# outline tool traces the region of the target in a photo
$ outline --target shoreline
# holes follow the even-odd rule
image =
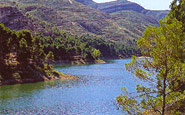
[[[0,80],[0,86],[9,85],[21,84],[32,83],[42,82],[46,81],[57,80],[69,80],[78,79],[79,77],[71,75],[65,74],[61,74],[63,73],[59,74],[61,76],[44,76],[41,78],[34,79],[37,77],[22,79],[11,79],[3,81]],[[103,64],[108,63],[103,60],[98,60],[94,62],[86,62],[85,64],[83,63],[74,64],[68,63],[64,62],[66,63],[60,63],[62,62],[56,63],[57,62],[51,64],[54,65],[59,65],[57,64],[62,65],[79,65],[84,64],[82,65],[91,64]]]
[[[75,62],[74,60],[74,62],[67,60],[69,61],[60,61],[50,62],[47,64],[54,65],[82,65],[95,64],[105,64],[108,63],[104,60],[100,60],[90,61],[79,62],[81,61]]]
[[[79,79],[79,77],[71,75],[60,73],[62,74],[58,74],[61,76],[44,76],[41,78],[33,79],[37,77],[22,79],[11,79],[3,81],[0,80],[0,87],[6,85],[12,85],[19,84],[34,83],[47,81],[56,80],[68,80]],[[49,64],[54,65],[79,65],[94,64],[104,64],[108,63],[104,60],[98,59],[100,60],[97,60],[93,62],[94,61],[89,61],[85,63],[81,63],[75,64],[73,62],[73,64],[69,61],[58,61],[53,63],[49,63]]]
[[[30,78],[24,79],[14,79],[10,80],[0,81],[0,86],[9,85],[21,84],[32,83],[42,82],[46,81],[57,80],[67,80],[78,79],[79,77],[71,75],[63,74],[65,75],[58,76],[60,77],[55,76],[43,77],[43,79],[34,79]]]

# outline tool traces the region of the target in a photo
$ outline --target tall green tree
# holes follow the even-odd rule
[[[171,5],[171,7],[170,5],[171,9],[169,14],[170,18],[175,18],[179,21],[182,22],[184,31],[185,31],[185,1],[183,0],[174,0]]]
[[[41,65],[39,64],[43,65],[41,64],[45,61],[46,55],[46,54],[44,50],[44,47],[39,37],[37,36],[35,36],[32,41],[33,41],[32,52],[32,58],[37,65]]]
[[[144,31],[143,37],[139,38],[138,42],[138,46],[139,46],[143,55],[151,57],[150,59],[138,59],[137,57],[133,57],[133,60],[128,64],[126,64],[126,69],[130,72],[134,74],[138,78],[148,83],[147,87],[142,85],[137,85],[137,96],[130,93],[124,88],[124,95],[117,96],[117,101],[119,106],[130,114],[136,114],[141,113],[145,110],[151,110],[158,113],[162,115],[166,114],[169,112],[173,114],[181,114],[181,110],[178,105],[178,103],[184,103],[185,97],[185,91],[180,89],[184,86],[185,80],[185,64],[184,62],[185,58],[181,58],[185,56],[185,34],[182,29],[183,25],[182,23],[175,19],[171,19],[169,24],[168,21],[170,20],[164,21],[160,21],[160,27],[149,27]],[[172,109],[172,106],[176,107]]]
[[[18,31],[16,32],[17,38],[16,42],[17,41],[16,45],[17,43],[16,47],[17,45],[16,50],[17,56],[17,60],[22,63],[26,63],[30,62],[27,60],[30,59],[32,54],[30,53],[32,53],[33,41],[32,42],[33,38],[30,31],[26,30],[20,30],[22,31]]]
[[[28,66],[33,70],[38,71],[37,69],[41,69],[39,71],[45,70],[44,69],[44,62],[46,58],[46,57],[45,53],[43,49],[43,45],[41,43],[40,38],[36,37],[34,39],[30,31],[26,30],[15,31],[11,30],[3,25],[4,24],[0,24],[0,69],[0,80],[11,79],[14,73],[18,73],[22,70],[21,74],[23,77],[27,77],[28,73],[25,67],[29,67]],[[47,58],[49,58],[53,55],[50,52]],[[49,68],[48,71],[50,71]]]

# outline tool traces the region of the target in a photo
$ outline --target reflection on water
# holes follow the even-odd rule
[[[64,73],[69,74],[75,75],[81,77],[77,80],[69,80],[65,81],[59,80],[54,81],[42,82],[30,84],[24,84],[12,85],[0,87],[0,114],[20,115],[21,114],[30,115],[35,114],[70,115],[118,115],[123,114],[122,111],[118,110],[114,104],[115,99],[121,92],[120,88],[124,86],[128,87],[129,90],[135,90],[135,84],[137,83],[132,80],[132,76],[127,72],[125,71],[124,64],[131,60],[127,59],[125,60],[114,60],[114,63],[96,65],[74,66],[63,67],[57,66],[56,70],[61,71]]]

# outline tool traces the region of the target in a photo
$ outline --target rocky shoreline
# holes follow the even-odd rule
[[[103,64],[108,63],[106,61],[102,60],[88,61],[81,60],[79,61],[73,61],[68,60],[64,61],[59,61],[51,62],[47,62],[48,64],[53,65],[79,65],[92,64]]]
[[[60,73],[58,77],[58,75],[56,76],[47,76],[39,77],[35,77],[35,74],[32,78],[28,78],[20,79],[22,78],[17,79],[13,79],[5,80],[1,81],[3,80],[0,80],[0,86],[7,85],[21,84],[30,83],[40,82],[54,80],[60,80],[58,79],[63,80],[78,79],[78,78],[79,77],[65,74],[63,74],[59,72]],[[97,60],[93,62],[79,63],[74,63],[71,65],[75,65],[88,64],[103,64],[107,63],[103,60]],[[60,64],[67,65],[72,63],[70,62],[66,62],[68,61],[62,62],[62,61],[60,62],[56,62],[58,63],[56,64]],[[56,63],[51,63],[49,64],[53,64],[55,65]]]
[[[7,85],[21,84],[30,83],[40,82],[54,80],[60,80],[58,79],[63,80],[78,79],[78,78],[79,77],[65,74],[63,74],[59,72],[59,77],[58,75],[56,76],[42,76],[42,75],[40,76],[39,74],[33,75],[34,76],[30,78],[26,78],[20,79],[22,78],[17,79],[1,80],[0,81],[0,86]],[[103,60],[97,60],[93,62],[88,61],[90,62],[82,63],[74,63],[71,65],[75,65],[88,64],[103,64],[107,63]],[[72,63],[69,61],[61,61],[60,62],[50,63],[51,64],[55,64],[53,65],[57,64],[68,65]],[[38,75],[41,77],[36,77],[36,75]],[[34,72],[33,70],[32,72]]]
[[[67,75],[65,74],[58,77],[56,76],[43,77],[43,79],[36,79],[32,78],[22,79],[13,79],[2,81],[0,81],[0,86],[7,85],[22,84],[29,83],[33,83],[45,81],[56,80],[60,80],[58,79],[63,80],[78,79],[78,77],[77,76]]]

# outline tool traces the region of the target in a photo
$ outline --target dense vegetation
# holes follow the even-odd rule
[[[0,27],[0,33],[2,33],[0,36],[0,80],[2,81],[14,79],[14,80],[21,79],[26,79],[30,78],[35,77],[34,79],[38,79],[42,80],[44,75],[46,77],[60,75],[55,71],[54,71],[52,67],[46,64],[52,62],[57,61],[78,64],[84,64],[88,62],[90,63],[94,63],[101,58],[113,58],[128,57],[139,51],[136,47],[131,47],[131,45],[134,45],[136,41],[130,41],[130,45],[124,46],[126,45],[116,43],[116,42],[107,41],[103,39],[97,38],[93,38],[86,36],[76,36],[62,31],[55,26],[49,33],[51,34],[42,33],[44,34],[39,34],[32,36],[31,32],[27,30],[13,31],[1,24]]]
[[[128,45],[126,45],[116,42],[102,39],[97,37],[97,38],[89,36],[77,36],[69,34],[65,32],[63,32],[59,29],[55,28],[56,29],[52,29],[51,34],[47,35],[40,35],[39,37],[43,46],[44,46],[44,50],[47,54],[48,53],[51,51],[53,52],[55,61],[71,61],[73,62],[81,60],[82,62],[82,60],[85,62],[93,62],[101,57],[102,58],[122,58],[129,57],[134,54],[138,54],[139,56],[139,50],[136,46],[136,41],[132,40],[131,39]]]
[[[29,79],[33,78],[35,81],[41,80],[50,76],[59,76],[60,73],[54,71],[52,67],[44,63],[45,60],[51,58],[51,54],[47,55],[45,53],[38,37],[32,37],[32,35],[29,30],[13,31],[6,27],[2,24],[0,24],[0,74],[0,81],[12,80]]]
[[[133,11],[128,11],[118,12],[110,15],[88,7],[79,3],[74,0],[72,0],[72,4],[68,1],[64,1],[58,0],[52,1],[44,0],[40,1],[36,0],[0,0],[1,4],[0,11],[1,9],[3,17],[0,17],[0,21],[8,27],[14,30],[29,29],[41,42],[44,52],[51,54],[53,59],[47,59],[46,62],[57,61],[69,61],[73,63],[85,63],[89,61],[93,62],[101,57],[102,58],[125,58],[129,57],[133,55],[140,55],[140,51],[138,49],[136,45],[137,38],[142,34],[145,28],[149,25],[158,25],[158,21],[152,18],[140,13]],[[61,33],[61,30],[66,31]]]
[[[93,2],[90,0],[71,0],[72,4],[68,1],[54,0],[47,1],[49,0],[0,0],[1,3],[0,8],[3,16],[0,17],[0,21],[8,27],[14,30],[28,29],[31,30],[34,36],[39,33],[37,36],[43,46],[43,50],[51,55],[53,55],[54,61],[71,61],[75,63],[84,63],[89,61],[93,62],[101,57],[102,58],[125,58],[129,57],[133,55],[141,55],[136,45],[137,38],[142,34],[145,28],[149,25],[158,25],[158,21],[140,12],[134,11],[123,11],[119,12],[117,11],[112,14],[107,14],[91,8],[86,5]],[[121,4],[130,3],[132,2],[116,1],[114,5]],[[89,3],[82,6],[83,1]],[[47,62],[51,62],[53,60],[46,60]],[[65,31],[67,32],[61,32],[61,30]],[[140,10],[141,6],[138,7]],[[145,10],[144,8],[141,9]]]
[[[185,45],[184,18],[184,12],[185,4],[184,0],[174,0],[171,6],[171,10],[169,16],[164,20],[160,22],[160,27],[148,27],[142,37],[138,40],[138,44],[141,49],[143,55],[151,57],[150,59],[138,59],[137,57],[133,57],[133,60],[128,64],[126,64],[126,69],[132,73],[134,73],[136,77],[148,83],[148,85],[144,86],[140,84],[137,85],[137,95],[128,92],[126,88],[123,89],[124,94],[117,97],[117,101],[119,106],[125,111],[130,114],[137,114],[141,113],[150,114],[150,113],[155,114],[159,114],[163,115],[167,114],[180,115],[185,113],[185,86]]]
[[[48,1],[50,2],[43,1],[42,3],[38,1],[28,0],[30,1],[20,0],[16,1],[12,0],[8,1],[0,0],[1,4],[0,10],[1,10],[3,16],[0,19],[1,22],[12,29],[12,30],[9,29],[3,25],[1,25],[1,31],[0,40],[1,44],[0,75],[0,80],[13,79],[19,79],[30,78],[33,76],[38,76],[39,80],[44,78],[41,76],[53,76],[54,71],[50,66],[46,64],[54,61],[59,62],[63,62],[80,64],[84,64],[88,62],[93,63],[102,58],[126,58],[132,56],[133,54],[140,55],[140,52],[136,46],[136,41],[133,37],[137,37],[142,30],[135,34],[132,33],[138,30],[134,28],[132,32],[128,30],[121,27],[123,29],[117,28],[118,24],[114,24],[111,20],[115,18],[109,16],[96,10],[91,9],[86,6],[81,7],[79,3],[73,1],[73,6],[67,2],[57,0],[56,3],[58,4],[53,4],[54,1]],[[77,16],[74,17],[73,11],[76,11]],[[100,35],[102,33],[110,34],[106,36]],[[154,22],[147,22],[146,26],[153,23]],[[70,32],[64,32],[60,30],[64,30],[66,29]],[[86,29],[91,33],[84,31],[80,31]],[[100,31],[100,34],[92,34]],[[115,34],[115,31],[122,34]],[[19,31],[12,31],[13,30],[21,30]],[[111,41],[110,38],[115,38]],[[29,29],[29,31],[23,29]],[[129,36],[132,36],[131,40]],[[127,34],[121,33],[126,32]],[[106,28],[103,27],[106,25]],[[141,20],[143,19],[141,16]],[[65,11],[66,13],[62,12]]]
[[[185,1],[183,0],[174,0],[171,5],[171,8],[169,16],[170,18],[174,18],[175,17],[178,21],[182,22],[183,27],[182,27],[185,32],[185,9],[184,11],[185,7]]]

